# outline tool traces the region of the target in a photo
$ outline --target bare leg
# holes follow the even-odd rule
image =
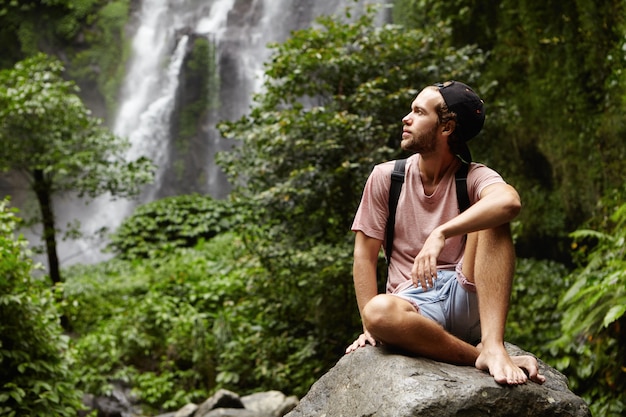
[[[444,362],[465,365],[474,365],[479,353],[477,348],[457,338],[446,331],[437,323],[419,314],[409,302],[393,295],[381,294],[370,300],[362,312],[364,325],[375,339],[389,345],[395,346],[417,355]]]
[[[481,320],[481,339],[480,352],[475,362],[475,366],[479,369],[488,371],[498,383],[514,385],[526,383],[528,377],[521,368],[527,369],[532,380],[542,384],[546,379],[539,374],[535,358],[528,356],[517,357],[513,360],[507,353],[504,346],[504,336],[515,264],[515,255],[511,237],[509,225],[506,224],[497,228],[485,230],[468,235],[463,267],[463,272],[470,281],[475,281],[479,303],[479,312]]]
[[[382,294],[373,298],[363,309],[363,318],[365,326],[375,339],[389,345],[397,347],[414,354],[443,362],[470,366],[475,365],[481,353],[482,345],[476,347],[457,338],[446,331],[437,323],[419,314],[410,303],[398,297]],[[532,380],[542,384],[546,379],[538,373],[537,361],[533,356],[516,356],[509,359],[519,369],[525,369]]]

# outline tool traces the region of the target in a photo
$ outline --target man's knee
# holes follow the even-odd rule
[[[377,330],[391,325],[394,315],[397,314],[397,307],[395,297],[390,295],[379,294],[370,300],[363,309],[362,314],[362,319],[366,328],[372,333],[377,333]]]

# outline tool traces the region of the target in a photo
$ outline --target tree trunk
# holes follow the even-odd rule
[[[43,230],[43,236],[46,246],[46,250],[48,259],[49,273],[51,279],[54,284],[61,282],[60,270],[57,252],[56,239],[55,221],[51,198],[51,186],[46,180],[43,170],[37,169],[34,172],[34,188],[39,204],[42,218]]]

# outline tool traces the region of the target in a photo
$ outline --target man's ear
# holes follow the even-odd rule
[[[453,120],[449,120],[443,125],[442,132],[443,134],[450,135],[454,132],[456,126],[456,122]]]

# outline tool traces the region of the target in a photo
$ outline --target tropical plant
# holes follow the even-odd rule
[[[1,0],[0,5],[0,38],[4,52],[0,60],[0,68],[11,67],[15,62],[35,54],[42,50],[51,50],[76,36],[85,21],[95,0],[58,0],[42,2],[22,1],[9,1]]]
[[[202,401],[217,388],[218,357],[230,342],[228,328],[231,322],[239,319],[228,314],[229,309],[248,296],[249,277],[257,268],[257,263],[246,255],[240,240],[230,234],[222,234],[206,242],[200,242],[196,248],[181,248],[162,255],[158,262],[149,259],[128,261],[113,259],[94,266],[75,265],[67,270],[62,303],[62,309],[75,336],[71,344],[79,375],[78,386],[86,392],[96,395],[110,395],[114,384],[120,382],[131,386],[146,411],[170,411],[182,407],[185,403]],[[252,321],[255,313],[249,311],[244,319]]]
[[[561,336],[561,320],[563,313],[557,306],[556,302],[570,285],[569,270],[562,264],[547,260],[525,259],[518,259],[514,279],[511,298],[511,307],[508,315],[506,340],[536,355],[544,361],[553,364],[555,359],[549,345]]]
[[[619,203],[612,205],[614,212],[597,223],[604,225],[603,230],[580,229],[571,234],[574,241],[573,247],[581,264],[571,275],[572,284],[560,299],[559,306],[563,313],[561,325],[563,334],[551,347],[559,356],[557,367],[568,374],[574,390],[585,398],[596,416],[622,416],[626,408],[626,291],[626,205],[621,198]]]
[[[125,219],[116,231],[111,237],[109,248],[122,259],[152,258],[156,259],[172,251],[176,248],[193,247],[202,240],[209,240],[221,232],[225,232],[232,228],[235,221],[232,207],[227,201],[216,200],[211,197],[193,194],[165,198],[139,206],[131,216]]]
[[[68,77],[74,80],[81,86],[93,109],[99,108],[102,114],[105,104],[109,114],[113,114],[130,47],[126,39],[126,32],[130,9],[130,0],[59,0],[38,2],[34,1],[8,1],[0,0],[0,44],[4,50],[0,59],[0,68],[11,68],[15,63],[42,52],[58,56],[68,67]]]
[[[75,386],[76,375],[71,369],[73,364],[67,354],[68,338],[62,334],[58,313],[54,303],[55,297],[47,280],[33,277],[37,267],[31,259],[27,241],[14,235],[20,220],[4,199],[0,204],[0,317],[0,362],[2,369],[0,376],[0,415],[11,417],[18,416],[61,416],[74,417],[82,407],[81,402],[82,393]]]

